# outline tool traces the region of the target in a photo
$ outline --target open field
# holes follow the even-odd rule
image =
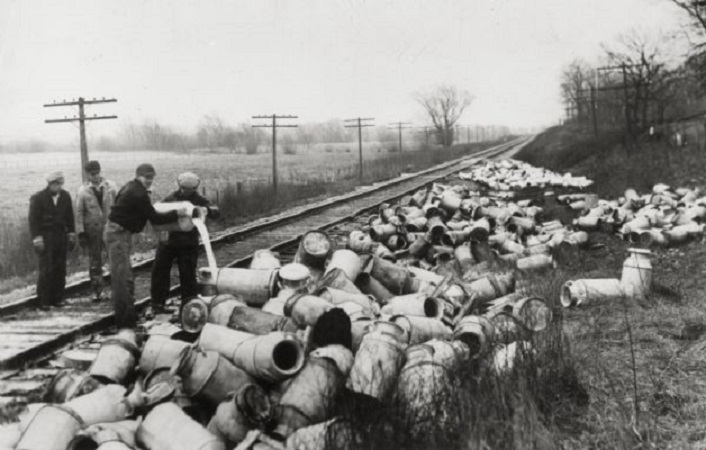
[[[236,183],[255,184],[271,180],[272,154],[263,150],[257,154],[200,152],[196,153],[182,153],[142,151],[128,152],[90,152],[90,158],[101,161],[104,176],[114,181],[120,186],[134,177],[135,166],[147,161],[155,165],[157,174],[153,188],[155,198],[159,199],[175,188],[175,177],[183,171],[194,171],[200,175],[207,193],[224,189],[227,185]],[[62,170],[66,177],[66,188],[73,196],[81,183],[80,156],[77,152],[56,152],[21,154],[0,154],[0,169],[4,174],[4,194],[0,200],[0,215],[5,216],[19,211],[26,215],[30,195],[45,186],[44,177],[49,171]],[[302,146],[296,150],[297,154],[285,154],[278,148],[278,165],[280,180],[298,183],[333,180],[344,170],[356,169],[358,162],[358,144],[313,144],[309,150]],[[364,143],[364,161],[371,162],[388,158],[396,153],[388,151],[388,145],[373,143]],[[418,152],[421,148],[405,142],[403,149],[410,153]]]
[[[159,199],[175,188],[175,177],[183,171],[192,170],[201,175],[203,192],[215,204],[219,205],[223,213],[222,220],[210,225],[211,230],[218,230],[318,198],[347,192],[359,185],[357,147],[339,145],[313,146],[310,152],[301,151],[294,155],[278,154],[279,180],[279,193],[275,196],[271,186],[271,155],[261,153],[254,155],[210,153],[185,155],[177,153],[153,152],[118,153],[96,153],[91,156],[102,161],[105,176],[114,180],[120,185],[134,177],[134,168],[141,162],[150,161],[156,166],[157,177],[153,186],[154,198]],[[79,184],[78,155],[63,153],[52,153],[10,158],[4,154],[6,164],[16,164],[16,168],[8,171],[8,193],[0,202],[0,289],[0,295],[11,292],[10,299],[31,294],[33,289],[20,289],[33,284],[36,259],[32,250],[26,220],[29,196],[42,187],[45,173],[51,170],[65,170],[67,191],[74,193]],[[400,172],[415,171],[489,147],[491,143],[455,146],[451,148],[430,148],[405,151],[401,154],[376,145],[368,145],[364,152],[364,185],[398,176]],[[133,238],[138,259],[155,247],[154,235],[147,230]],[[87,269],[87,259],[78,249],[69,254],[68,274],[79,273]],[[24,164],[24,158],[36,160],[36,164]]]

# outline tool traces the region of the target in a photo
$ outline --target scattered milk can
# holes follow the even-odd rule
[[[551,255],[543,254],[538,254],[536,255],[528,256],[517,260],[516,265],[517,269],[524,271],[537,270],[543,270],[552,268],[556,268],[556,263]]]
[[[340,269],[347,276],[349,280],[354,281],[363,270],[363,263],[358,254],[351,250],[344,249],[340,249],[333,252],[331,258],[326,266],[326,273],[327,273],[335,269]]]
[[[137,361],[139,354],[139,350],[136,344],[136,339],[134,331],[126,329],[118,330],[118,334],[110,338],[103,342],[99,351],[89,370],[89,374],[95,378],[103,381],[120,384],[124,383],[132,373]]]
[[[375,315],[379,311],[379,307],[376,302],[367,295],[360,293],[361,294],[356,294],[334,288],[326,287],[319,291],[317,295],[330,303],[334,305],[338,305],[349,302],[358,304],[369,314]]]
[[[101,423],[122,421],[130,417],[134,412],[136,407],[141,406],[143,399],[138,396],[126,396],[128,390],[124,387],[119,385],[107,385],[85,395],[73,398],[64,404],[79,416],[85,425],[91,425]]]
[[[170,368],[179,357],[182,349],[191,346],[187,342],[160,335],[153,335],[145,342],[139,361],[139,365],[140,371],[144,374],[151,372],[156,369],[163,368]]]
[[[334,308],[334,305],[320,297],[306,294],[295,294],[288,299],[285,305],[284,310],[285,316],[291,317],[295,324],[302,328],[315,325],[320,317],[326,312]]]
[[[281,267],[281,263],[278,257],[271,251],[267,249],[263,249],[259,250],[256,250],[253,254],[249,269],[268,270],[277,269]]]
[[[208,322],[214,324],[226,326],[232,329],[257,334],[266,334],[272,331],[286,331],[293,332],[297,330],[297,327],[291,319],[264,312],[256,308],[249,307],[232,295],[219,295],[212,299],[209,306],[209,313]]]
[[[463,357],[462,353],[458,353],[451,343],[440,341],[432,341],[408,347],[406,351],[407,361],[400,373],[395,398],[397,407],[402,420],[411,434],[410,438],[415,441],[423,442],[440,432],[445,433],[455,433],[460,431],[462,424],[454,422],[460,415],[457,408],[460,407],[460,399],[457,394],[458,384],[453,375],[453,370]],[[433,343],[440,344],[438,349]],[[449,347],[444,350],[441,346]]]
[[[631,285],[634,289],[634,294],[640,297],[644,297],[651,292],[652,280],[652,267],[650,259],[651,253],[649,250],[633,248],[628,249],[629,254],[628,258],[624,262],[621,280],[621,285]]]
[[[392,293],[398,295],[402,295],[411,293],[415,291],[414,281],[409,272],[402,267],[396,264],[374,256],[370,275],[377,279],[382,285]]]
[[[52,403],[63,403],[77,396],[87,394],[102,386],[100,382],[87,373],[73,369],[62,369],[53,377],[46,390],[46,400]]]
[[[330,420],[314,425],[299,429],[287,438],[286,445],[286,449],[317,450],[325,450],[329,449],[348,450],[363,448],[364,444],[359,434],[350,422],[341,418],[335,418]]]
[[[198,344],[204,350],[216,351],[253,377],[270,382],[280,381],[296,374],[303,366],[305,357],[303,346],[292,333],[274,332],[259,336],[233,330],[217,325],[207,324],[201,333]]]
[[[187,415],[175,403],[164,403],[154,407],[146,416],[138,428],[136,435],[136,440],[142,447],[153,450],[226,450],[226,445],[217,437]]]
[[[511,271],[499,274],[489,275],[481,278],[465,285],[465,290],[477,296],[477,301],[482,302],[492,300],[506,295],[514,289],[514,276]]]
[[[250,430],[263,428],[271,418],[272,408],[266,392],[259,385],[246,385],[236,393],[232,393],[218,407],[207,428],[212,434],[218,437],[221,441],[229,443],[229,449],[241,442]]]
[[[381,314],[400,315],[410,315],[435,318],[438,319],[442,318],[444,314],[444,307],[442,303],[438,298],[432,297],[425,293],[415,293],[392,298],[388,302],[381,310]]]
[[[356,285],[362,293],[373,296],[380,305],[385,305],[394,295],[388,290],[376,279],[366,274],[361,274],[356,281]]]
[[[180,319],[182,330],[188,333],[198,333],[209,320],[209,308],[212,301],[219,296],[209,297],[205,297],[199,296],[192,299],[182,306],[180,314]]]
[[[313,230],[304,234],[300,242],[298,250],[295,256],[295,262],[303,264],[306,266],[321,270],[325,269],[325,263],[331,252],[332,246],[327,234],[321,231]]]
[[[612,300],[623,298],[626,294],[624,287],[620,280],[614,279],[580,279],[565,282],[561,289],[560,296],[561,303],[564,307],[577,306],[593,303],[597,301]]]
[[[388,320],[398,325],[404,330],[406,336],[403,342],[409,345],[413,345],[425,342],[432,339],[445,339],[451,337],[451,329],[444,324],[440,319],[409,315],[394,315]]]
[[[138,426],[138,422],[130,419],[125,421],[108,423],[93,425],[86,428],[76,435],[67,448],[67,450],[84,450],[88,449],[105,450],[131,450],[136,447],[135,436]]]
[[[475,261],[474,260],[471,251],[470,245],[463,244],[458,246],[454,250],[454,255],[457,262],[462,273],[464,273],[471,268]]]
[[[467,345],[472,356],[486,353],[490,348],[495,333],[493,324],[488,318],[480,316],[470,315],[462,318],[453,330],[453,339],[463,342]]]
[[[229,393],[239,390],[243,385],[256,382],[252,377],[216,352],[208,351],[204,352],[194,348],[187,348],[182,351],[180,360],[176,362],[172,368],[172,373],[181,376],[184,391],[187,395],[205,400],[211,404],[216,405],[222,401]]]
[[[330,419],[333,412],[336,401],[344,386],[353,364],[353,355],[349,350],[340,345],[330,345],[318,349],[310,353],[306,363],[300,372],[292,379],[280,400],[276,427],[273,433],[282,437],[287,437],[298,429]]]
[[[361,345],[356,354],[347,385],[352,391],[368,395],[383,401],[387,400],[396,384],[398,375],[405,361],[404,349],[405,345],[392,334],[376,331],[371,331],[364,336]]]
[[[20,440],[15,448],[17,450],[66,450],[69,444],[74,437],[85,425],[80,417],[69,407],[62,405],[45,405],[37,411],[22,434]]]
[[[209,268],[203,268],[199,270],[201,288],[204,295],[210,295],[229,294],[236,295],[249,305],[261,306],[277,294],[279,288],[278,269],[262,269],[221,268],[214,271]]]
[[[355,284],[354,281],[349,278],[341,268],[333,268],[332,270],[328,271],[319,281],[317,285],[317,291],[325,287],[329,287],[341,290],[353,294],[361,294],[361,292]],[[362,274],[357,277],[357,279],[364,277],[370,276],[367,274]]]

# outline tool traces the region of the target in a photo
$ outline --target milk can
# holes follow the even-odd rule
[[[167,213],[173,211],[177,211],[183,208],[186,208],[188,214],[182,216],[181,214],[176,222],[158,225],[152,224],[153,231],[158,232],[183,231],[190,231],[195,228],[192,218],[194,210],[198,211],[194,217],[205,218],[205,208],[196,207],[191,202],[185,201],[182,202],[158,202],[153,205],[155,210],[159,213]]]
[[[621,285],[632,285],[636,296],[644,297],[651,292],[652,278],[652,267],[650,259],[651,251],[644,249],[631,248],[627,250],[630,254],[624,263],[621,281]]]

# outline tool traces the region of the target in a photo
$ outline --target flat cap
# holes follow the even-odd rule
[[[47,183],[59,182],[63,183],[64,179],[64,173],[60,171],[49,173],[46,178]]]
[[[198,176],[192,172],[185,172],[178,175],[177,180],[178,185],[183,188],[191,189],[195,189],[200,185],[200,180]]]
[[[156,172],[152,164],[147,163],[143,163],[138,166],[136,170],[136,176],[143,176],[154,175],[157,173]]]

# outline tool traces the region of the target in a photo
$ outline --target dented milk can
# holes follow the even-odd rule
[[[16,450],[65,450],[74,437],[85,425],[80,418],[71,408],[61,405],[54,405],[48,404],[40,408],[31,420],[23,433],[16,447]]]
[[[116,335],[103,342],[99,351],[89,370],[90,375],[99,380],[111,383],[123,384],[131,374],[136,364],[139,353],[136,343],[136,337],[134,331],[126,329],[120,329]]]
[[[191,418],[174,403],[164,403],[154,407],[146,416],[138,428],[136,435],[137,442],[144,448],[152,450],[226,450],[226,445],[216,436]]]
[[[495,332],[494,327],[491,321],[485,317],[481,316],[470,315],[462,318],[456,326],[453,333],[453,339],[458,340],[465,343],[468,347],[472,356],[485,353],[490,349]]]
[[[87,373],[73,369],[62,369],[53,377],[46,391],[46,400],[52,403],[63,403],[77,396],[88,394],[103,385]]]
[[[216,352],[199,350],[194,348],[186,348],[182,350],[181,357],[172,368],[172,373],[180,376],[182,380],[184,391],[187,395],[205,400],[214,405],[218,404],[231,392],[236,391],[248,383],[256,383],[253,378]]]
[[[221,440],[230,444],[230,448],[242,441],[250,430],[263,428],[271,418],[272,408],[266,392],[259,385],[246,385],[237,392],[229,395],[227,399],[218,406],[215,414],[209,422],[207,429]]]
[[[368,395],[384,401],[389,398],[396,383],[398,375],[405,361],[404,344],[392,334],[376,331],[371,331],[364,336],[361,345],[356,354],[351,372],[348,381],[348,387],[353,391]]]
[[[353,363],[353,355],[349,350],[340,345],[331,345],[314,350],[310,354],[304,367],[289,383],[279,402],[279,410],[276,427],[274,433],[283,438],[287,437],[297,430],[304,427],[327,420],[332,416],[338,395],[342,392]]]

